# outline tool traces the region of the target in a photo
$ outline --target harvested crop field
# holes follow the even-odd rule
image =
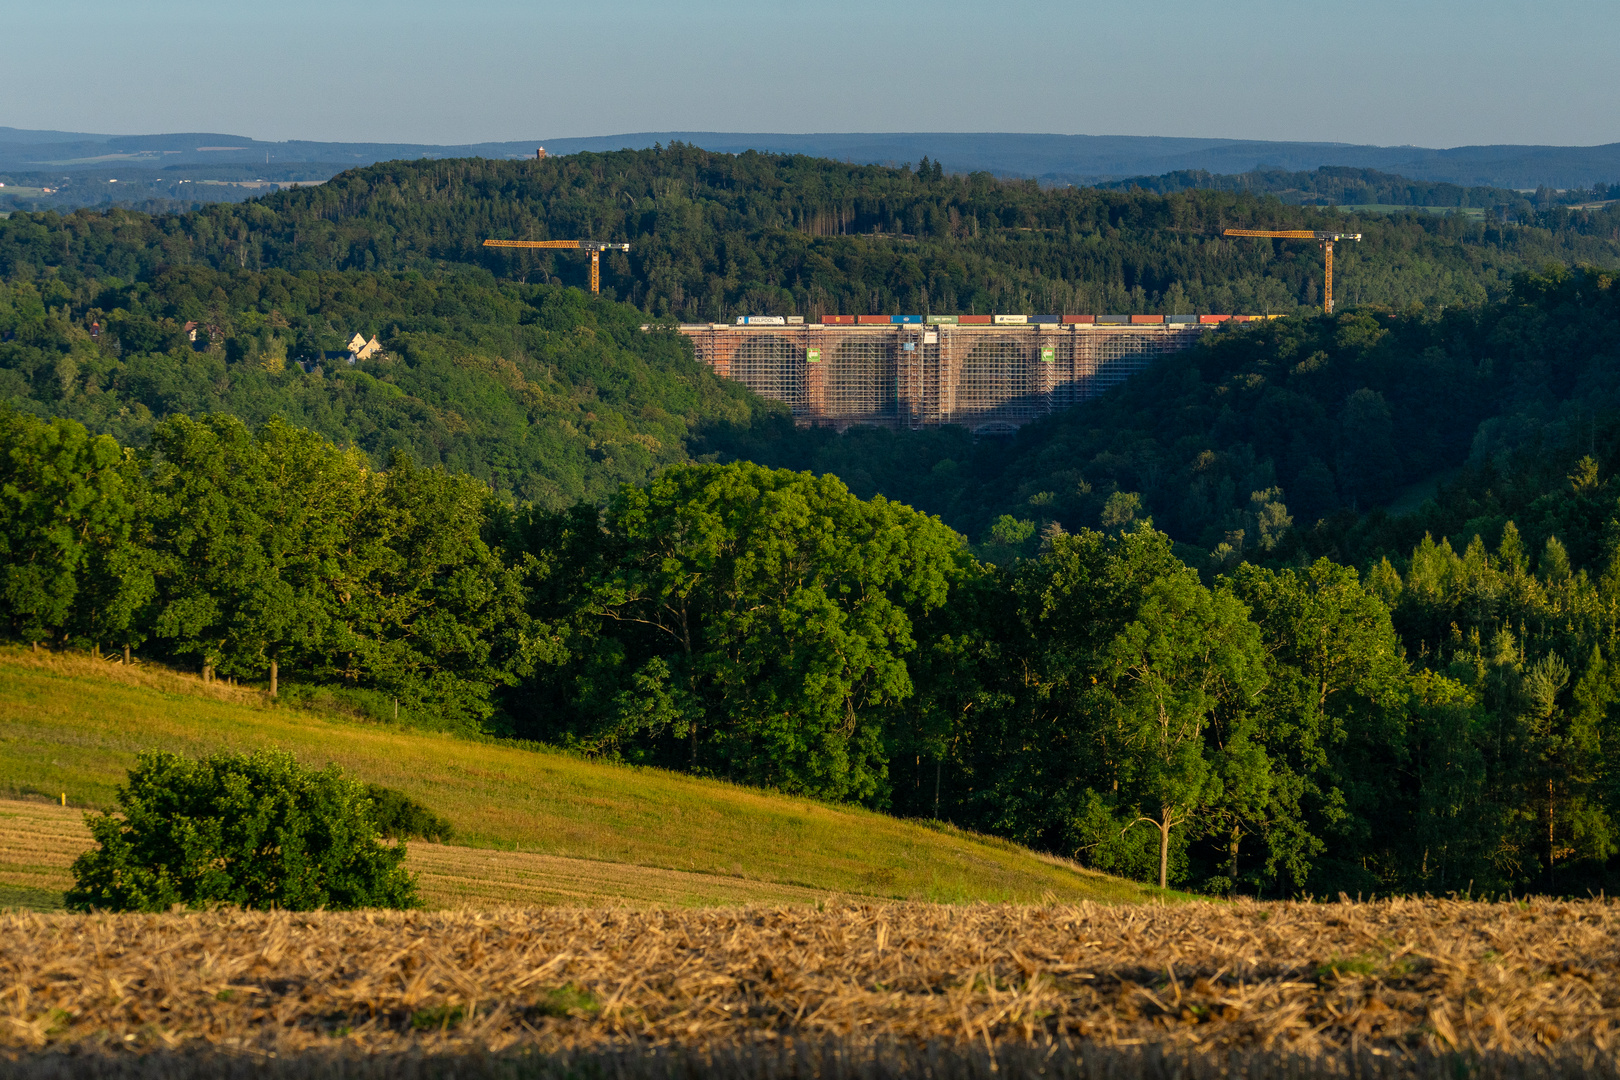
[[[1088,1076],[1115,1069],[1217,1076],[1237,1064],[1261,1074],[1298,1069],[1457,1076],[1456,1062],[1496,1062],[1494,1076],[1612,1071],[1620,1023],[1620,908],[1609,902],[1480,903],[1416,900],[1374,903],[1015,906],[862,905],[717,911],[514,910],[496,913],[228,913],[84,917],[20,914],[0,917],[0,1036],[16,1075],[98,1075],[202,1075],[226,1062],[279,1061],[286,1075],[325,1075],[315,1062],[332,1062],[333,1075],[404,1075],[539,1075],[582,1054],[622,1075],[652,1075],[701,1058],[716,1075],[875,1075],[928,1068],[937,1076],[979,1074],[1001,1060],[1009,1071]]]

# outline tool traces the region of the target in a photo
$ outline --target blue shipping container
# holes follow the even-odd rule
[[[892,322],[898,324],[923,323],[923,317],[919,315],[897,315],[892,317]]]

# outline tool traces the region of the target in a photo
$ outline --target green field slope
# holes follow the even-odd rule
[[[813,894],[850,893],[935,901],[1134,900],[1150,893],[1136,884],[1083,870],[1010,844],[872,813],[657,771],[591,762],[556,753],[360,723],[270,705],[257,692],[202,684],[192,676],[71,656],[3,649],[0,653],[0,795],[66,798],[74,806],[107,807],[137,752],[151,747],[192,754],[277,745],[315,766],[333,761],[363,779],[399,789],[452,820],[461,850],[413,844],[413,865],[426,856],[439,882],[427,881],[429,899],[448,904],[638,901],[676,904],[807,899]],[[466,848],[515,853],[511,859],[480,858]],[[602,864],[647,868],[647,874],[626,875]],[[9,860],[0,850],[0,876]],[[578,888],[565,884],[577,872]]]

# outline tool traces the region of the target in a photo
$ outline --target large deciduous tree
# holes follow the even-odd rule
[[[625,487],[600,520],[588,512],[555,519],[542,531],[574,555],[551,571],[571,582],[556,599],[575,617],[574,660],[553,675],[570,684],[560,699],[574,701],[565,735],[587,746],[832,799],[880,800],[887,756],[883,738],[887,716],[914,691],[908,659],[915,649],[914,620],[944,605],[953,579],[968,565],[959,536],[936,521],[885,499],[858,500],[836,479],[740,464],[677,467],[644,488]]]
[[[72,420],[50,422],[0,409],[0,607],[13,635],[26,641],[75,639],[128,644],[134,610],[146,597],[146,580],[139,567],[139,552],[129,543],[139,515],[140,479],[129,455],[109,436],[93,436]]]
[[[1265,685],[1260,637],[1241,604],[1227,592],[1208,588],[1172,554],[1169,538],[1144,526],[1113,538],[1090,530],[1053,538],[1045,556],[1020,564],[1011,589],[1019,626],[994,666],[981,667],[983,709],[970,738],[971,802],[982,825],[1035,844],[1069,850],[1101,868],[1155,878],[1165,886],[1188,841],[1208,829],[1216,812],[1232,798],[1252,802],[1267,789],[1269,762],[1252,737],[1254,701]]]

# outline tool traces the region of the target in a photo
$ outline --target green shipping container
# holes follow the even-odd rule
[[[930,315],[926,317],[926,322],[930,324],[958,324],[958,316],[954,315]]]

